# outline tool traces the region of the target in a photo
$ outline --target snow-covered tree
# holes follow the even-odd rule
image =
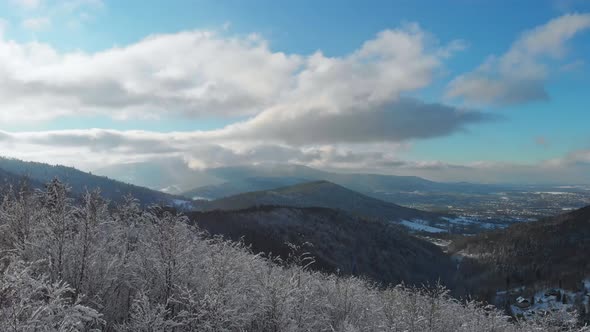
[[[513,322],[498,309],[473,302],[462,302],[452,298],[442,286],[424,289],[401,286],[382,287],[360,277],[346,277],[310,270],[310,259],[299,246],[293,248],[294,254],[286,261],[254,254],[244,244],[209,236],[190,225],[185,217],[165,208],[142,209],[138,201],[129,197],[120,205],[114,206],[103,200],[98,192],[89,192],[75,200],[68,196],[68,187],[55,179],[48,184],[46,190],[34,194],[25,190],[8,190],[0,205],[0,331],[175,331],[425,331],[574,331],[584,329],[576,326],[576,313],[563,312],[553,313],[535,320]]]
[[[10,263],[0,278],[0,331],[99,331],[104,322],[98,311],[81,304],[80,298],[75,301],[72,297],[75,290],[63,282],[51,282],[49,278],[37,271],[35,263],[26,263],[18,260]]]

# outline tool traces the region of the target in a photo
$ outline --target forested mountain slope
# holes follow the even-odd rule
[[[224,183],[208,184],[186,191],[184,195],[190,197],[205,197],[211,199],[216,199],[236,195],[244,192],[265,190],[313,181],[329,181],[362,193],[382,199],[387,199],[390,193],[419,191],[424,192],[487,192],[493,190],[497,190],[499,186],[465,183],[447,183],[437,182],[414,176],[403,176],[356,173],[340,173],[324,171],[300,165],[280,164],[270,165],[244,166],[214,168],[201,171],[224,181]]]
[[[246,193],[211,201],[201,201],[196,205],[202,210],[233,210],[266,205],[290,206],[299,207],[323,207],[345,211],[362,217],[392,221],[406,219],[438,219],[439,215],[432,213],[404,207],[391,203],[372,198],[327,181],[316,181],[270,190]]]
[[[105,198],[117,201],[121,200],[124,196],[129,194],[141,200],[143,204],[164,203],[170,203],[175,197],[164,193],[133,185],[113,180],[105,177],[93,175],[70,167],[32,162],[27,162],[15,159],[4,158],[0,157],[0,169],[10,174],[13,180],[15,176],[19,178],[25,177],[29,179],[32,186],[37,188],[42,187],[42,183],[50,182],[54,177],[68,183],[74,193],[81,194],[87,190],[92,190],[96,188],[100,188]]]
[[[18,183],[22,177],[20,177],[17,175],[10,172],[4,170],[0,168],[0,186],[14,185]]]
[[[195,199],[218,199],[249,192],[268,190],[309,182],[309,180],[295,177],[250,177],[248,178],[232,180],[232,181],[219,184],[202,186],[183,193],[184,196]]]
[[[374,280],[385,284],[405,282],[407,284],[434,284],[440,279],[445,285],[450,286],[454,268],[449,258],[437,246],[410,235],[402,227],[386,222],[367,220],[345,212],[325,208],[265,207],[234,211],[189,212],[188,216],[202,229],[214,234],[222,235],[229,239],[236,241],[242,239],[257,252],[272,253],[286,258],[290,252],[289,243],[302,247],[302,251],[309,252],[316,262],[312,267],[324,271],[334,273],[338,271],[345,275],[367,276]]]
[[[501,289],[513,286],[538,284],[555,287],[559,284],[571,289],[578,288],[581,281],[590,275],[590,206],[562,215],[533,222],[515,224],[507,229],[484,233],[471,237],[467,237],[454,241],[450,251],[465,257],[461,264],[461,268],[467,278],[466,282],[476,285],[488,285],[488,287]]]

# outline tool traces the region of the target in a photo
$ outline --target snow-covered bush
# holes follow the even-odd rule
[[[36,263],[25,263],[16,259],[8,265],[0,278],[0,331],[87,331],[98,330],[104,324],[98,311],[82,304],[81,298],[73,299],[75,291],[63,281],[51,282],[47,276],[39,273],[36,268],[42,264]]]

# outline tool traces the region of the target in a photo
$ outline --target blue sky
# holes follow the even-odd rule
[[[520,173],[509,175],[510,165],[530,171],[532,182],[548,176],[554,181],[572,182],[586,171],[590,158],[590,95],[590,0],[542,1],[332,1],[206,1],[0,0],[1,39],[0,54],[8,59],[0,71],[11,90],[3,97],[18,95],[3,104],[5,115],[0,117],[0,144],[1,153],[22,158],[71,164],[87,169],[96,164],[141,161],[165,157],[181,158],[198,168],[260,161],[305,163],[311,166],[399,174],[415,174],[437,179],[496,181],[503,176],[521,178]],[[178,81],[150,81],[159,74],[176,75],[183,71],[182,97],[172,89],[153,102],[138,101],[136,90],[153,95],[162,92],[160,84],[182,84]],[[184,44],[193,39],[177,37],[184,32],[212,34],[190,49]],[[187,56],[169,65],[155,53],[176,57],[172,49],[164,51],[156,47],[176,47]],[[162,148],[131,153],[137,141]],[[368,112],[367,122],[357,131],[345,121],[362,121],[361,112]],[[321,51],[321,63],[332,67],[328,76],[311,59]],[[161,35],[161,43],[150,45],[144,38]],[[96,155],[83,163],[76,157],[81,152]],[[379,50],[366,51],[363,45],[374,40]],[[281,151],[273,157],[263,153],[270,146]],[[293,128],[310,128],[311,133],[288,133]],[[225,73],[222,60],[239,69]],[[146,66],[124,67],[133,58]],[[120,71],[122,76],[104,74],[110,67]],[[324,128],[319,120],[338,115]],[[375,70],[390,71],[391,79],[385,74],[367,75]],[[265,55],[247,53],[259,47],[265,50]],[[225,53],[232,43],[239,43],[234,53]],[[280,122],[289,117],[311,122]],[[215,74],[206,69],[216,59],[215,70]],[[416,53],[401,50],[416,45]],[[449,107],[438,113],[433,105]],[[400,108],[412,104],[412,112]],[[421,104],[402,102],[408,98]],[[347,83],[350,76],[361,79]],[[354,55],[367,51],[368,57]],[[467,166],[470,172],[456,171]],[[200,57],[206,52],[222,52]],[[411,39],[407,45],[400,37]]]

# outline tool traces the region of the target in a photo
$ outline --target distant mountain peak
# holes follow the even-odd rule
[[[266,190],[244,193],[206,202],[200,202],[199,209],[204,210],[236,210],[265,205],[301,207],[322,207],[344,211],[364,217],[386,221],[391,221],[405,219],[435,219],[440,217],[436,214],[405,207],[392,203],[373,198],[326,180],[319,180]]]

